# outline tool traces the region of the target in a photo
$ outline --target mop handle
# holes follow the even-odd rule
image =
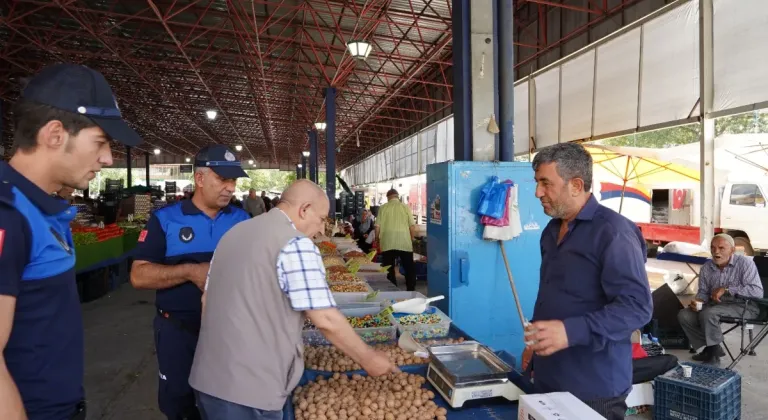
[[[498,241],[501,251],[507,273],[515,301],[520,320],[522,325],[523,330],[524,332],[527,325],[526,320],[524,316],[522,308],[516,288],[513,277],[507,257],[505,249],[502,241]]]

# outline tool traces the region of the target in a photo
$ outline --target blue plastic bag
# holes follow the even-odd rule
[[[497,176],[493,176],[484,186],[481,192],[480,200],[477,213],[482,216],[486,216],[497,219],[501,219],[504,215],[507,199],[507,191],[508,185],[499,182],[499,178]]]

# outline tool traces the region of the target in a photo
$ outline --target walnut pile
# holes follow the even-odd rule
[[[353,362],[350,358],[333,346],[304,346],[304,359],[306,368],[316,370],[332,372],[347,372],[362,369],[361,366]],[[418,364],[425,364],[430,361],[408,353],[403,350],[394,344],[378,344],[371,347],[387,354],[392,362],[399,366]]]
[[[375,378],[353,375],[351,378],[342,374],[336,373],[327,380],[321,378],[302,387],[297,387],[292,397],[296,420],[446,420],[447,410],[437,406],[433,400],[436,394],[422,387],[427,380],[422,376],[400,373]]]

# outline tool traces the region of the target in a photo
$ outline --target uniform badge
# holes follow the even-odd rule
[[[2,256],[4,240],[5,232],[5,230],[1,229],[0,230],[0,256]]]
[[[190,227],[182,227],[180,230],[179,234],[179,238],[183,243],[187,243],[191,242],[194,239],[195,235],[193,229]]]
[[[141,231],[138,240],[138,242],[145,242],[148,233],[149,232],[145,229]]]
[[[230,151],[226,151],[224,156],[226,160],[231,162],[236,160],[236,158]]]
[[[50,231],[60,245],[67,253],[71,255],[72,254],[72,250],[71,248],[64,238],[52,227],[51,226]]]

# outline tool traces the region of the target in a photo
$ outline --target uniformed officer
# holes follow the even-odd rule
[[[142,139],[122,119],[111,89],[101,74],[86,67],[69,64],[48,66],[28,82],[14,108],[15,127],[13,156],[8,163],[0,162],[0,345],[4,350],[0,358],[0,419],[64,420],[85,418],[83,381],[84,369],[83,326],[75,273],[75,256],[69,224],[76,214],[67,202],[51,195],[65,187],[85,189],[101,168],[113,164],[109,141],[113,139],[132,146],[139,144]]]
[[[200,328],[202,292],[213,253],[221,237],[234,225],[250,218],[246,212],[229,204],[235,189],[236,179],[247,175],[232,151],[223,145],[213,145],[202,149],[195,158],[195,192],[191,200],[183,200],[156,211],[150,219],[146,229],[140,235],[131,274],[131,281],[134,287],[141,289],[155,289],[157,314],[154,321],[155,342],[159,368],[158,402],[160,409],[170,420],[199,419],[193,392],[188,382]]]

